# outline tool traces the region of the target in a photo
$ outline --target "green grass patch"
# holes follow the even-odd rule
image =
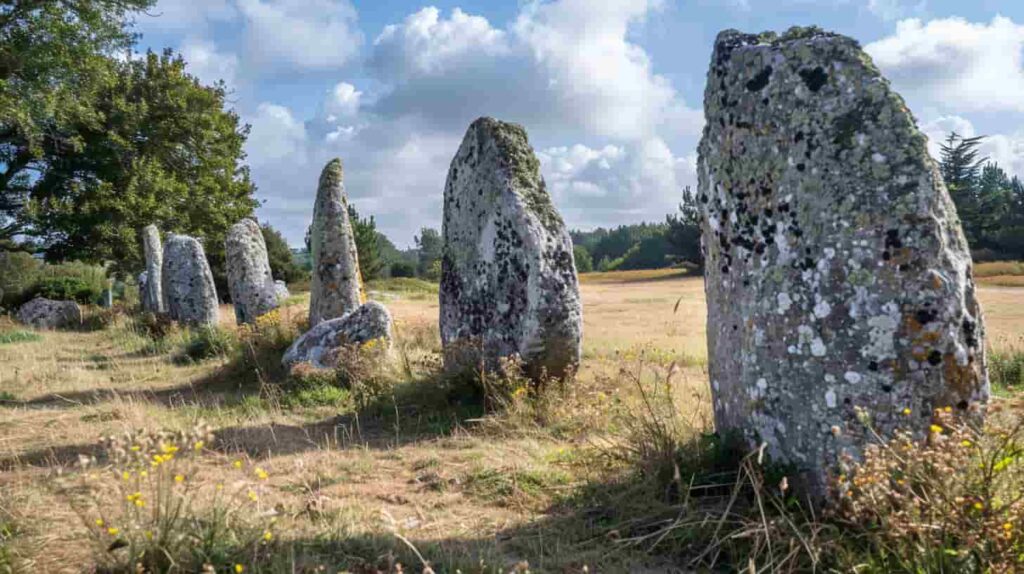
[[[1016,391],[1024,390],[1024,350],[1012,350],[1008,351],[991,352],[989,359],[989,372],[992,385],[997,389],[1004,389]]]
[[[282,397],[282,405],[293,408],[298,407],[306,408],[326,406],[341,408],[348,408],[352,406],[352,398],[349,390],[333,386],[325,385],[291,390]]]
[[[44,338],[39,334],[31,331],[17,330],[0,333],[0,345],[5,344],[10,344],[41,341]]]

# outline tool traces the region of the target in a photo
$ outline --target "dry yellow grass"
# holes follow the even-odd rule
[[[256,462],[270,473],[267,501],[277,508],[277,531],[282,542],[326,540],[324,564],[338,566],[341,555],[371,557],[405,547],[392,533],[400,534],[420,547],[436,564],[465,567],[479,561],[505,566],[528,556],[534,571],[580,572],[583,565],[621,571],[640,557],[606,557],[603,543],[564,549],[558,540],[557,501],[582,489],[601,472],[600,465],[580,464],[581,456],[603,437],[612,404],[632,392],[618,368],[635,368],[641,360],[654,363],[647,379],[659,378],[673,361],[687,365],[673,390],[699,420],[707,414],[707,392],[702,365],[705,354],[703,286],[700,277],[685,277],[674,271],[589,274],[582,277],[585,325],[585,360],[574,394],[557,408],[563,416],[557,428],[531,432],[528,425],[505,432],[482,422],[440,420],[409,402],[393,406],[397,416],[343,415],[324,407],[284,409],[261,399],[258,383],[224,376],[222,360],[196,365],[175,365],[164,355],[148,356],[117,330],[45,333],[41,341],[0,345],[0,521],[13,520],[19,533],[8,545],[19,565],[38,572],[80,571],[92,559],[82,533],[86,527],[72,507],[73,493],[62,486],[82,453],[95,453],[100,437],[130,429],[186,429],[200,419],[213,426],[216,439],[192,480],[217,480],[228,461],[240,456]],[[394,314],[400,335],[427,354],[436,347],[437,299],[377,292]],[[992,345],[1015,344],[1024,328],[1024,289],[982,286],[980,290]],[[284,312],[300,316],[306,309],[301,301]],[[225,326],[231,328],[230,307],[224,307]]]

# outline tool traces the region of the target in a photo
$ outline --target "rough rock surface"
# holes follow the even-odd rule
[[[280,302],[290,297],[290,292],[285,281],[281,280],[277,280],[274,282],[275,288],[275,292],[277,297]]]
[[[705,93],[706,126],[699,150],[698,178],[706,264],[709,365],[717,429],[739,429],[752,446],[766,442],[768,454],[807,471],[803,476],[811,490],[823,495],[828,474],[842,452],[857,456],[868,437],[857,413],[860,409],[883,436],[900,427],[926,433],[934,409],[948,406],[982,415],[989,393],[984,351],[984,328],[972,278],[972,263],[954,206],[909,110],[854,40],[815,29],[794,28],[782,36],[723,31],[716,40]]]
[[[166,303],[166,311],[172,319],[188,325],[216,325],[219,318],[218,300],[213,277],[202,246],[195,238],[182,235],[170,234],[164,245],[161,274],[163,295]]]
[[[333,367],[331,351],[345,345],[357,345],[381,338],[388,347],[392,340],[392,319],[388,310],[379,302],[371,301],[362,305],[352,312],[342,317],[323,321],[299,337],[289,348],[283,356],[282,363],[287,368],[298,363],[305,362],[319,368]]]
[[[340,317],[356,309],[362,303],[360,274],[355,239],[347,211],[348,201],[344,190],[342,161],[336,157],[326,165],[320,177],[310,235],[312,273],[309,323],[311,328],[323,321]]]
[[[161,313],[166,311],[166,302],[162,293],[161,269],[162,265],[162,249],[159,229],[154,225],[149,225],[143,229],[143,240],[145,260],[145,283],[140,282],[140,297],[143,310],[155,313]]]
[[[471,124],[451,164],[444,193],[443,236],[444,240],[440,294],[440,328],[448,368],[462,368],[468,359],[483,359],[485,364],[493,367],[498,358],[518,355],[531,377],[544,372],[558,378],[579,365],[582,335],[582,312],[571,239],[547,192],[525,130],[521,126],[482,117]]]
[[[237,324],[252,323],[258,317],[278,307],[277,290],[272,276],[266,246],[260,227],[254,220],[247,218],[230,227],[225,240],[226,261],[229,289],[235,310]]]
[[[53,329],[79,325],[82,320],[82,314],[79,305],[73,301],[59,301],[38,297],[21,306],[16,315],[19,322],[40,329]]]

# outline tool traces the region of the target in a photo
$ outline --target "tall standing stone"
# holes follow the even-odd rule
[[[947,406],[981,415],[989,393],[984,351],[984,328],[972,278],[972,262],[953,203],[908,109],[853,39],[815,29],[794,28],[782,36],[723,31],[716,40],[705,93],[706,124],[699,150],[698,178],[706,264],[709,364],[716,424],[719,431],[739,430],[752,446],[764,443],[774,459],[795,464],[813,493],[824,494],[829,471],[843,452],[856,456],[870,437],[862,423],[865,416],[883,437],[899,427],[926,433],[934,409]]]
[[[195,238],[182,235],[170,234],[164,245],[161,274],[163,294],[166,302],[166,311],[171,318],[185,324],[196,326],[215,326],[219,319],[219,305],[213,277],[202,246]]]
[[[538,163],[522,126],[482,117],[471,124],[451,164],[444,193],[443,250],[440,296],[440,328],[447,366],[459,368],[467,361],[466,350],[478,349],[486,365],[493,366],[498,358],[519,355],[531,377],[543,372],[560,378],[577,366],[581,355],[582,313],[571,239],[547,192]]]
[[[154,225],[148,225],[142,230],[145,260],[145,274],[146,280],[144,284],[140,283],[141,290],[140,297],[143,310],[155,313],[162,313],[166,310],[162,289],[161,273],[162,263],[162,249],[159,229]]]
[[[321,173],[310,233],[310,241],[313,272],[312,277],[309,323],[311,328],[322,321],[337,318],[355,310],[362,302],[360,273],[355,238],[348,214],[348,201],[344,191],[342,161],[336,158],[329,162]]]
[[[254,220],[246,218],[232,226],[228,231],[225,242],[225,249],[229,289],[234,305],[237,324],[252,323],[258,317],[278,307],[277,291],[271,272],[266,246],[260,227]]]

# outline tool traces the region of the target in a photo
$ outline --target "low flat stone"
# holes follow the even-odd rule
[[[386,307],[373,300],[362,305],[352,312],[342,317],[321,322],[298,338],[285,353],[281,363],[287,368],[299,363],[308,363],[318,368],[328,368],[336,366],[330,362],[331,351],[345,345],[359,345],[373,340],[382,339],[386,345],[390,346],[392,339],[392,319]]]
[[[16,316],[19,322],[40,329],[54,329],[80,325],[82,320],[82,313],[78,304],[73,301],[60,301],[38,297],[21,306]]]

